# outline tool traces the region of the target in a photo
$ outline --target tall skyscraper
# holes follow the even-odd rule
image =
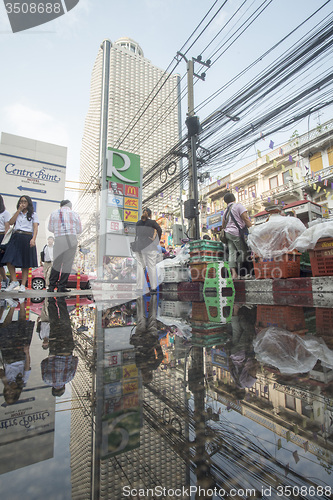
[[[124,37],[113,43],[108,40],[102,42],[92,71],[90,103],[85,122],[81,153],[80,181],[86,184],[85,194],[80,199],[80,211],[91,217],[91,224],[93,225],[92,214],[96,206],[96,186],[101,164],[101,145],[103,138],[103,125],[107,122],[107,146],[139,155],[144,174],[149,171],[178,141],[180,134],[179,75],[169,74],[155,66],[145,58],[141,47],[132,39]],[[143,191],[143,200],[156,192],[161,193],[161,184],[158,177]],[[162,210],[163,198],[155,196],[150,205],[153,208]],[[108,78],[108,102],[104,102],[103,83],[106,74]],[[109,54],[106,61],[105,53]],[[179,171],[177,166],[176,176]]]

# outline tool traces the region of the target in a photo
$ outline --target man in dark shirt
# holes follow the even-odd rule
[[[146,207],[143,211],[141,218],[136,225],[136,250],[135,254],[137,262],[137,288],[141,290],[143,289],[145,282],[145,270],[147,266],[151,289],[149,293],[156,293],[157,285],[157,275],[156,266],[159,242],[162,234],[162,230],[158,223],[154,220],[151,220],[151,210]]]

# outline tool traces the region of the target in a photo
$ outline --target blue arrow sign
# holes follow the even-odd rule
[[[45,190],[30,188],[25,187],[21,186],[19,186],[18,189],[22,191],[22,190],[29,191],[37,192],[42,193],[46,193],[47,191]]]

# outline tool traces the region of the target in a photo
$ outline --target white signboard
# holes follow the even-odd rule
[[[18,198],[22,195],[27,195],[34,199],[59,202],[59,194],[61,198],[64,191],[66,170],[65,166],[43,162],[26,158],[14,158],[4,155],[0,155],[0,164],[1,176],[6,186],[6,193],[13,195]]]
[[[114,221],[108,220],[106,221],[107,229],[107,233],[118,233],[122,234],[123,232],[124,226],[122,221]]]
[[[123,206],[123,196],[115,195],[112,193],[108,193],[108,197],[107,204],[109,206],[114,206],[120,208],[124,207]]]

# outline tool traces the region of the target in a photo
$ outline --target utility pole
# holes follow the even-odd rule
[[[200,76],[194,72],[194,62],[197,62],[202,65],[209,67],[211,63],[210,59],[204,63],[201,56],[188,60],[184,55],[177,51],[177,55],[183,58],[187,64],[187,76],[188,98],[188,109],[186,123],[188,129],[189,147],[188,155],[189,171],[189,198],[185,203],[185,218],[193,220],[193,224],[190,226],[189,237],[196,240],[200,238],[199,215],[199,200],[198,189],[197,166],[197,157],[196,153],[197,141],[197,137],[200,131],[200,125],[199,118],[195,115],[194,106],[194,77],[204,80],[206,75],[203,72]]]
[[[194,62],[193,59],[187,62],[187,75],[188,97],[188,111],[186,124],[188,125],[189,141],[189,194],[189,198],[193,200],[194,216],[193,223],[190,229],[189,234],[190,238],[197,240],[200,238],[199,218],[198,195],[197,164],[196,149],[196,141],[197,137],[196,130],[192,130],[190,135],[191,121],[195,126],[197,118],[197,124],[199,127],[199,119],[195,116],[194,105],[194,84],[193,80],[194,76]]]

